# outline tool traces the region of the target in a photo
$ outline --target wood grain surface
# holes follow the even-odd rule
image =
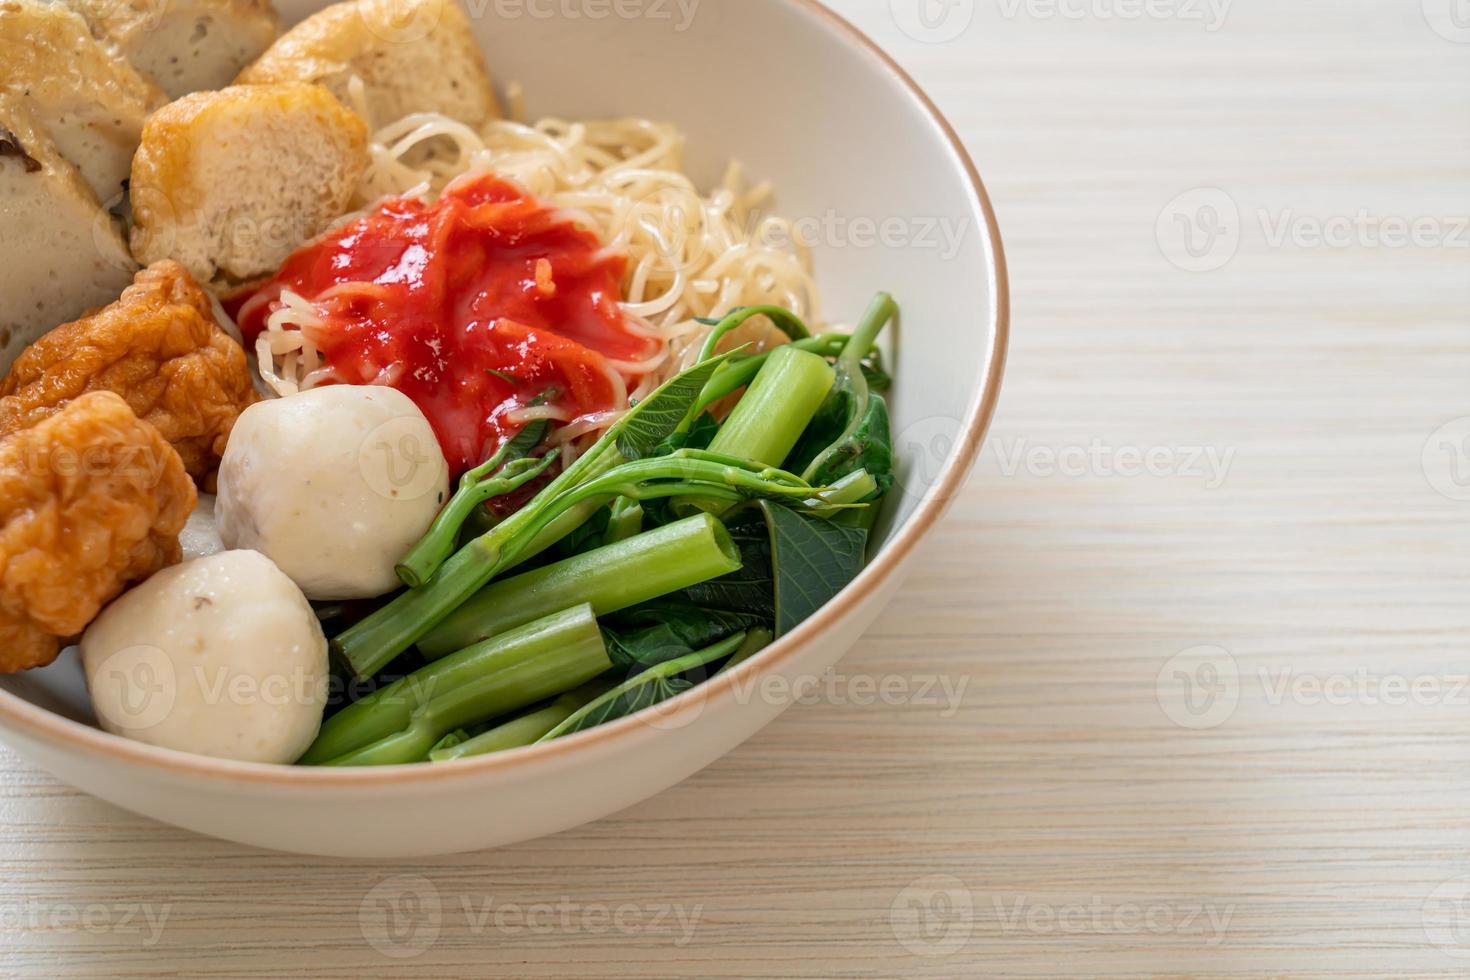
[[[579,977],[1470,976],[1470,213],[1470,29],[1463,0],[936,0],[923,21],[916,0],[833,0],[924,83],[970,145],[998,208],[1014,274],[1014,345],[1006,392],[983,461],[907,587],[819,693],[707,772],[627,813],[554,838],[469,857],[364,867],[253,851],[170,829],[86,798],[0,751],[0,976]]]

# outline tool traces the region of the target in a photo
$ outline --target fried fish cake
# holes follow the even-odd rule
[[[189,474],[202,481],[214,472],[238,414],[257,399],[243,350],[216,322],[209,297],[180,264],[166,260],[141,271],[117,301],[95,313],[52,330],[20,355],[0,385],[0,436],[26,428],[58,412],[67,402],[89,391],[109,390],[123,397],[136,415],[156,427],[179,453]]]
[[[55,659],[64,638],[79,634],[105,605],[130,585],[180,560],[179,534],[196,503],[196,491],[179,455],[155,427],[139,419],[120,396],[109,392],[92,392],[70,401],[49,418],[0,440],[0,674],[47,665]]]
[[[152,114],[145,127],[131,170],[130,199],[133,211],[132,252],[140,262],[176,259],[203,283],[224,287],[271,274],[298,246],[326,229],[346,211],[368,163],[367,126],[321,85],[291,83],[232,87],[185,96]]]

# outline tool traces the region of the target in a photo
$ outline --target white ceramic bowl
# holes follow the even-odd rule
[[[892,401],[903,493],[887,508],[875,557],[860,578],[819,614],[752,661],[660,709],[553,743],[453,765],[351,771],[245,765],[176,753],[113,737],[94,727],[79,669],[71,655],[46,670],[0,678],[0,733],[18,752],[67,782],[122,807],[210,835],[264,847],[320,855],[391,858],[474,850],[550,834],[614,813],[685,779],[740,744],[779,714],[789,700],[762,694],[829,669],[868,626],[897,588],[918,542],[934,527],[976,456],[998,395],[1007,333],[1006,281],[998,230],[977,173],[953,131],[914,83],[868,39],[814,0],[701,0],[687,24],[675,4],[636,4],[645,17],[539,17],[563,5],[469,3],[473,23],[498,81],[524,84],[531,114],[581,117],[633,114],[676,121],[689,136],[689,164],[697,180],[713,184],[729,159],[741,159],[752,176],[775,182],[778,212],[800,219],[819,240],[814,255],[828,315],[854,319],[878,288],[893,292],[903,307]],[[286,0],[281,14],[293,22],[321,4]],[[425,814],[434,814],[435,834],[421,834]],[[588,12],[628,7],[585,5]]]

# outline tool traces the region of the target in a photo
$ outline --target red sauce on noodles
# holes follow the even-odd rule
[[[546,207],[509,182],[488,174],[458,179],[432,204],[413,198],[387,199],[364,215],[305,245],[286,260],[275,276],[237,307],[241,329],[252,345],[287,288],[311,302],[324,325],[311,333],[335,379],[353,384],[387,383],[408,395],[427,416],[456,475],[478,464],[520,428],[511,414],[551,390],[557,394],[552,404],[575,417],[621,408],[631,370],[609,363],[646,361],[657,353],[659,343],[630,330],[619,304],[626,261],[562,213]]]

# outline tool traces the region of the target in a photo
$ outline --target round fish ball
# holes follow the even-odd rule
[[[299,588],[266,557],[253,551],[230,551],[164,569],[111,604],[85,631],[79,648],[97,719],[106,731],[157,746],[224,759],[262,763],[293,764],[315,740],[321,724],[329,680],[328,647],[320,623]]]
[[[374,599],[400,586],[394,567],[428,531],[449,496],[449,469],[430,424],[414,403],[399,391],[387,387],[335,385],[257,404],[242,413],[233,429],[219,471],[216,520],[225,547],[257,550],[271,558],[313,600]]]

